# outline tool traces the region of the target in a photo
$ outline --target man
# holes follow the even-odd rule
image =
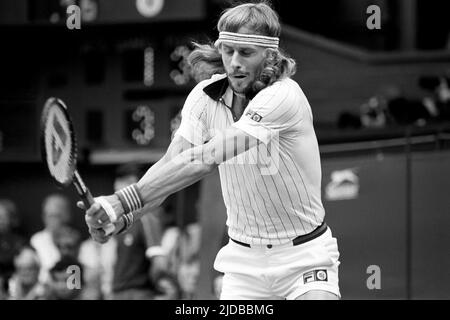
[[[14,258],[14,264],[15,270],[12,276],[9,280],[8,293],[8,299],[15,300],[40,300],[45,298],[46,290],[44,284],[39,281],[39,273],[41,265],[37,254],[33,248],[25,245],[20,250]]]
[[[182,122],[164,157],[156,164],[135,184],[118,191],[113,195],[98,198],[101,203],[95,203],[86,211],[86,221],[92,236],[99,242],[106,242],[111,236],[98,229],[113,221],[118,233],[128,228],[130,212],[143,206],[156,207],[170,194],[192,184],[219,167],[224,202],[227,208],[229,243],[218,252],[214,267],[224,274],[220,299],[336,299],[340,297],[338,282],[339,253],[335,239],[324,222],[324,211],[321,200],[321,171],[318,145],[312,122],[312,113],[308,101],[297,83],[289,78],[295,73],[295,61],[283,54],[278,47],[281,30],[277,14],[265,3],[239,5],[224,12],[218,22],[219,37],[213,46],[199,45],[190,57],[193,64],[208,62],[218,67],[219,62],[225,73],[199,83],[188,96],[182,111]]]
[[[14,202],[8,199],[0,199],[0,301],[7,291],[7,286],[9,279],[14,272],[14,258],[25,244],[25,239],[15,231],[15,227],[17,227],[17,208]]]
[[[42,207],[42,217],[44,225],[44,229],[36,233],[31,237],[30,242],[32,246],[36,251],[41,263],[41,269],[40,280],[44,282],[48,279],[48,272],[61,257],[58,249],[54,241],[55,234],[62,228],[68,225],[71,217],[70,204],[69,200],[63,194],[51,194],[44,199]]]
[[[47,283],[45,300],[81,300],[83,296],[83,290],[84,286],[83,281],[83,269],[81,264],[75,257],[68,255],[62,257],[49,271],[49,279]]]
[[[120,300],[140,300],[153,299],[156,291],[155,285],[155,281],[159,274],[165,271],[167,267],[167,262],[164,253],[161,249],[161,227],[158,212],[154,211],[145,215],[138,221],[125,233],[120,234],[116,236],[116,260],[113,273],[113,281],[112,285],[113,295],[113,299]],[[132,183],[136,183],[141,175],[139,166],[135,164],[129,164],[127,165],[119,166],[116,171],[116,177],[113,188],[117,191]]]

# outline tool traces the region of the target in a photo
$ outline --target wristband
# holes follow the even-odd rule
[[[134,217],[132,213],[127,213],[129,214],[125,214],[120,218],[122,218],[124,222],[124,226],[122,228],[117,234],[120,234],[125,232],[133,225],[134,221]]]
[[[112,206],[106,199],[106,197],[102,196],[98,197],[97,196],[94,200],[101,205],[101,206],[104,210],[108,216],[111,223],[115,223],[113,222],[117,221],[117,216]]]
[[[139,210],[144,206],[142,199],[137,186],[136,184],[132,184],[132,185],[126,187],[114,193],[118,196],[118,197],[122,205],[125,214]]]

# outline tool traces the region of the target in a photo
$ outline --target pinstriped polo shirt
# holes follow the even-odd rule
[[[240,119],[236,118],[231,109],[233,93],[229,87],[226,75],[214,75],[211,79],[202,81],[191,91],[183,107],[181,125],[176,133],[195,145],[203,144],[219,132],[223,132],[227,127],[234,126],[255,137],[263,143],[219,165],[219,170],[222,192],[227,211],[227,224],[230,237],[239,241],[256,245],[281,244],[289,241],[298,236],[311,232],[322,223],[325,214],[321,199],[321,165],[318,144],[313,125],[312,111],[307,99],[298,84],[290,78],[283,79],[262,90],[249,102]]]

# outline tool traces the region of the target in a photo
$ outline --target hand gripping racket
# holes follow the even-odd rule
[[[46,102],[42,111],[40,132],[42,160],[46,162],[50,174],[59,187],[67,187],[71,184],[74,185],[78,194],[82,200],[86,208],[89,208],[94,202],[92,195],[86,186],[77,170],[76,164],[77,156],[77,149],[75,133],[73,127],[66,105],[59,99],[51,97]],[[103,228],[107,235],[113,232],[115,228],[112,223]]]

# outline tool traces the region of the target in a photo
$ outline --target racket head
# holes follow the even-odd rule
[[[74,173],[76,169],[76,162],[77,148],[73,125],[66,106],[63,101],[54,97],[52,97],[46,100],[41,116],[40,131],[40,139],[42,160],[46,163],[50,174],[58,186],[62,187],[66,187],[72,183]]]

